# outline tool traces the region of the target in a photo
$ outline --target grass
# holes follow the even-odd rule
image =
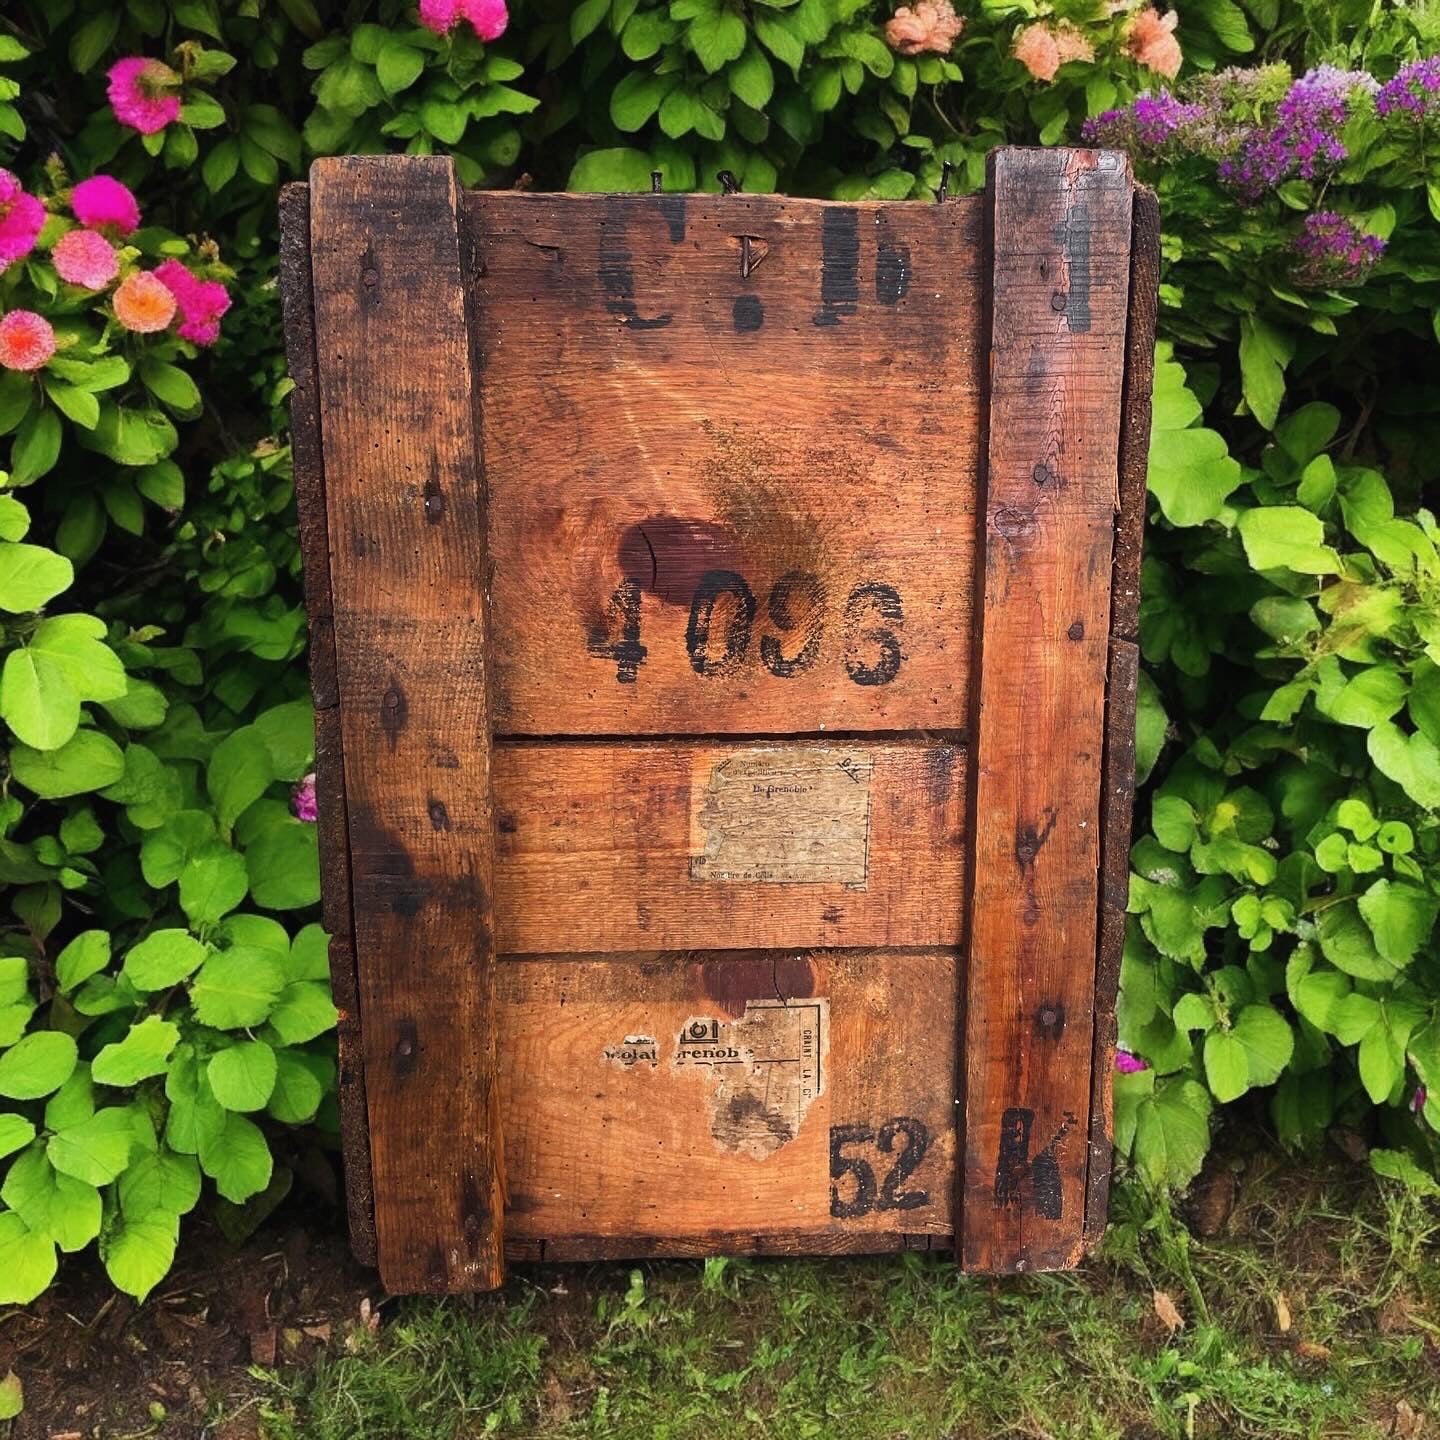
[[[917,1255],[869,1260],[678,1263],[525,1269],[498,1298],[393,1302],[377,1336],[362,1330],[310,1372],[274,1375],[261,1411],[265,1440],[457,1440],[470,1436],[577,1437],[874,1440],[984,1440],[1004,1436],[1086,1440],[1156,1440],[1160,1437],[1418,1437],[1427,1411],[1440,1425],[1440,1267],[1432,1243],[1440,1223],[1426,1204],[1390,1185],[1380,1191],[1363,1170],[1306,1176],[1257,1160],[1221,1236],[1202,1241],[1136,1189],[1119,1188],[1112,1200],[1113,1225],[1101,1256],[1081,1274],[998,1280],[962,1277],[943,1258]],[[1185,1319],[1173,1334],[1156,1314],[1155,1291],[1165,1291]]]

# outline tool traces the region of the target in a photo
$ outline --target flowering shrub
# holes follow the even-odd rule
[[[1285,1144],[1308,1144],[1336,1124],[1367,1131],[1388,1174],[1433,1164],[1440,1105],[1440,988],[1434,926],[1440,891],[1440,537],[1421,496],[1440,468],[1440,398],[1427,385],[1440,309],[1439,28],[1424,12],[1282,0],[1185,0],[1169,10],[1137,0],[749,0],[368,0],[15,0],[0,28],[0,722],[0,885],[0,1208],[0,1300],[26,1300],[50,1280],[57,1254],[97,1243],[116,1284],[143,1295],[166,1270],[182,1213],[204,1203],[233,1227],[279,1201],[303,1150],[333,1134],[333,1035],[317,897],[312,760],[274,272],[276,187],[317,154],[386,150],[453,154],[465,183],[587,189],[718,189],[722,169],[750,190],[928,200],[940,184],[976,189],[995,144],[1092,140],[1124,148],[1160,194],[1166,229],[1142,626],[1141,797],[1122,1000],[1116,1139],[1145,1175],[1177,1184],[1196,1173],[1221,1106],[1255,1090]]]

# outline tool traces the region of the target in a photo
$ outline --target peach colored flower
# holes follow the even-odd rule
[[[1027,26],[1015,36],[1013,54],[1035,79],[1047,82],[1053,81],[1061,62],[1059,49],[1056,38],[1044,24],[1037,22]]]
[[[950,0],[921,0],[915,6],[900,6],[885,26],[885,39],[892,48],[905,55],[914,55],[928,52],[948,54],[964,28],[964,19],[956,15]]]
[[[166,285],[152,273],[136,270],[123,281],[114,294],[113,303],[116,317],[125,329],[138,333],[155,333],[164,330],[174,317],[177,307],[176,297]]]
[[[113,246],[101,235],[91,230],[79,229],[67,232],[54,246],[52,256],[57,272],[65,281],[93,291],[104,289],[118,274],[119,258]]]
[[[1147,6],[1134,17],[1126,42],[1127,51],[1138,64],[1168,78],[1173,78],[1179,71],[1183,58],[1180,46],[1173,33],[1178,21],[1178,12],[1170,11],[1161,16],[1153,7]]]
[[[47,320],[35,312],[21,309],[8,312],[0,321],[0,367],[14,371],[35,371],[47,363],[56,350],[56,339],[53,329]]]
[[[1054,36],[1060,65],[1079,61],[1088,62],[1094,59],[1094,48],[1090,41],[1078,27],[1065,20],[1055,29]]]

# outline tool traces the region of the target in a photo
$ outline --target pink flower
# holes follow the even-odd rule
[[[39,200],[24,191],[17,177],[7,170],[0,168],[0,271],[16,260],[24,258],[33,248],[47,217],[44,208]]]
[[[419,0],[419,20],[422,25],[441,35],[448,34],[459,18],[459,9],[458,0]]]
[[[93,291],[104,289],[118,274],[119,257],[112,245],[102,236],[90,230],[78,229],[67,232],[54,246],[52,256],[57,272],[65,281]]]
[[[1013,50],[1014,57],[1023,65],[1035,79],[1048,82],[1053,80],[1058,70],[1061,60],[1056,38],[1045,25],[1037,22],[1027,26],[1016,35]]]
[[[921,0],[912,7],[902,6],[898,8],[885,27],[885,41],[901,54],[912,55],[928,52],[948,54],[964,28],[964,20],[956,15],[950,0]]]
[[[1423,1085],[1416,1088],[1411,1100],[1411,1107],[1413,1112],[1419,1114],[1424,1110],[1427,1102],[1427,1091]]]
[[[1152,7],[1147,7],[1136,15],[1126,41],[1126,48],[1137,63],[1167,78],[1173,78],[1179,71],[1183,58],[1181,48],[1173,33],[1178,21],[1178,12],[1171,11],[1162,16]]]
[[[459,0],[459,12],[468,20],[481,40],[487,42],[495,41],[503,34],[507,26],[509,17],[505,0]]]
[[[1094,60],[1094,48],[1089,39],[1075,26],[1067,21],[1063,21],[1057,28],[1054,35],[1060,65],[1078,61],[1088,62]]]
[[[117,121],[146,135],[161,132],[179,117],[181,102],[176,90],[180,83],[180,76],[163,62],[143,57],[127,57],[116,62],[108,72],[108,98]]]
[[[316,821],[318,816],[318,808],[316,796],[316,777],[313,772],[306,775],[292,790],[292,809],[297,818],[303,821],[312,823]]]
[[[230,307],[231,299],[223,284],[217,281],[200,279],[173,257],[155,268],[154,275],[173,293],[183,320],[177,331],[180,337],[201,345],[211,345],[218,339],[221,319]]]
[[[1131,1074],[1143,1072],[1150,1068],[1146,1061],[1122,1049],[1117,1049],[1114,1061],[1114,1069],[1118,1072],[1124,1074]]]
[[[26,310],[12,310],[0,318],[0,367],[15,371],[35,371],[46,363],[56,351],[56,338],[52,327],[45,318],[34,312]]]
[[[175,315],[177,303],[174,294],[153,272],[135,271],[125,278],[114,294],[113,303],[116,318],[125,329],[137,333],[155,333],[165,330]]]
[[[140,212],[134,195],[124,184],[107,175],[96,175],[77,184],[72,191],[71,200],[72,210],[81,224],[91,230],[114,230],[120,239],[128,237],[140,224]]]

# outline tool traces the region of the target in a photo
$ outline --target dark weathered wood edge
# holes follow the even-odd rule
[[[953,1251],[954,1239],[950,1232],[930,1234],[884,1233],[847,1234],[832,1232],[781,1231],[766,1233],[719,1231],[696,1237],[574,1235],[542,1239],[506,1239],[505,1252],[507,1263],[561,1263],[665,1259],[696,1259],[717,1256],[786,1257],[896,1254],[907,1251]]]
[[[1160,217],[1157,196],[1147,188],[1137,187],[1134,203],[1131,274],[1119,470],[1120,486],[1112,580],[1112,610],[1101,828],[1100,920],[1095,993],[1095,1022],[1084,1239],[1087,1249],[1098,1242],[1106,1227],[1113,1156],[1113,1068],[1116,1038],[1115,1008],[1125,933],[1131,828],[1135,791],[1135,727],[1139,665],[1137,637],[1159,282]]]
[[[309,631],[309,668],[316,727],[317,837],[320,861],[323,922],[330,936],[329,952],[333,997],[337,1008],[338,1096],[348,1218],[352,1251],[362,1264],[376,1264],[373,1193],[362,1053],[348,848],[348,830],[339,719],[329,557],[316,369],[317,364],[309,244],[309,188],[304,182],[283,186],[280,198],[280,281],[288,366],[293,385],[289,400],[293,470]]]

